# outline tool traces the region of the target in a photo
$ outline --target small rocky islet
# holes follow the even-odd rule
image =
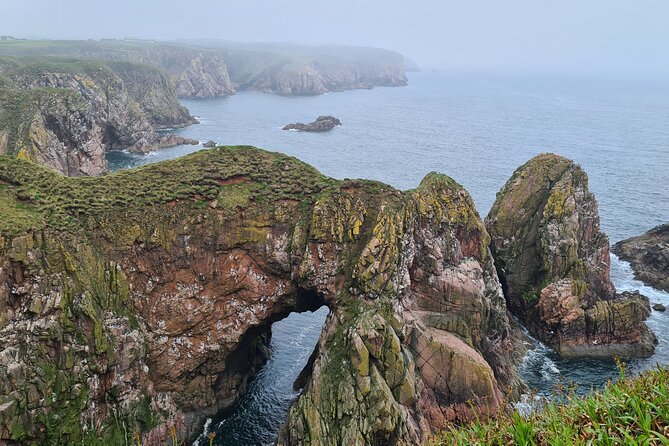
[[[649,312],[648,301],[638,295],[616,295],[608,273],[608,241],[599,230],[597,206],[581,167],[557,155],[540,155],[519,169],[504,187],[484,223],[467,192],[449,176],[429,173],[415,190],[403,192],[373,180],[333,180],[294,158],[249,147],[219,147],[174,160],[96,178],[69,178],[25,160],[0,156],[0,390],[0,439],[31,444],[72,443],[117,444],[126,432],[136,432],[144,445],[159,445],[174,428],[181,439],[197,435],[205,417],[235,404],[266,357],[270,324],[291,312],[327,306],[331,310],[311,361],[301,375],[302,392],[280,431],[278,445],[419,443],[451,423],[497,413],[522,387],[516,368],[524,352],[519,328],[511,322],[507,307],[535,334],[565,356],[647,356],[653,352],[654,339],[643,323]],[[536,246],[529,256],[520,246]]]
[[[326,115],[328,116],[320,116],[314,121],[310,123],[306,124],[300,122],[291,124],[288,124],[283,127],[283,130],[294,130],[302,132],[326,132],[331,130],[338,126],[341,126],[342,124],[340,120],[332,116]]]

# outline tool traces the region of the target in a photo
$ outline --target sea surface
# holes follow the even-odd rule
[[[669,83],[566,77],[493,75],[423,72],[409,74],[409,87],[347,91],[312,97],[283,97],[245,91],[229,98],[187,100],[181,101],[201,123],[175,132],[183,136],[226,145],[247,144],[296,156],[335,178],[368,178],[384,181],[400,189],[414,188],[430,170],[446,173],[465,186],[474,198],[480,214],[485,217],[497,193],[516,168],[538,153],[555,152],[579,162],[589,175],[591,188],[599,201],[602,227],[613,242],[641,233],[661,223],[669,222]],[[292,401],[297,397],[291,386],[314,347],[328,310],[324,308],[314,313],[293,314],[272,326],[272,356],[235,412],[212,419],[206,428],[217,432],[216,445],[271,445]],[[560,359],[548,348],[536,343],[521,366],[522,375],[535,392],[549,396],[557,384],[575,383],[583,393],[619,375],[613,361]],[[648,322],[660,342],[653,357],[628,363],[634,371],[660,364],[669,364],[669,314],[654,312]],[[202,148],[198,146],[181,146],[141,156],[116,151],[107,156],[112,170],[171,159]],[[652,301],[669,305],[669,294],[647,287],[634,279],[629,265],[612,256],[612,278],[619,291],[638,289]],[[344,125],[322,135],[280,130],[286,123],[308,122],[327,113],[340,119]]]

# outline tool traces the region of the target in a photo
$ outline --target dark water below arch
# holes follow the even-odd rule
[[[176,132],[201,141],[212,139],[221,144],[248,144],[293,155],[335,178],[368,178],[384,181],[404,190],[415,187],[426,173],[436,170],[452,176],[470,191],[482,216],[486,214],[500,188],[517,167],[539,152],[555,152],[576,160],[589,174],[590,186],[599,201],[603,229],[613,242],[643,232],[658,224],[669,221],[669,82],[640,82],[549,77],[465,75],[438,73],[409,73],[410,87],[351,91],[312,97],[282,97],[245,91],[229,98],[182,101],[202,123]],[[251,403],[224,420],[216,444],[253,445],[271,443],[291,401],[297,396],[292,390],[292,382],[315,346],[327,309],[314,313],[295,314],[273,326],[273,356],[254,383],[249,394]],[[538,393],[550,394],[556,383],[574,381],[583,393],[618,375],[613,361],[560,359],[549,349],[537,344],[520,367],[524,378]],[[661,341],[653,358],[629,362],[634,371],[660,364],[669,364],[669,314],[653,313],[648,323]],[[669,305],[669,294],[657,291],[634,280],[628,264],[612,257],[612,278],[619,291],[639,289],[653,301]],[[182,146],[140,156],[114,152],[107,157],[113,169],[140,165],[184,155],[202,147]],[[308,122],[325,113],[338,117],[344,125],[321,135],[280,130],[283,125],[297,121]],[[305,327],[309,327],[299,342],[294,342]],[[302,363],[285,362],[299,359]]]

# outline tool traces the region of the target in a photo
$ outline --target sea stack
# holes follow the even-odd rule
[[[587,175],[576,163],[558,155],[542,154],[532,159],[518,169],[500,191],[486,221],[496,265],[509,307],[534,335],[564,356],[649,356],[654,352],[655,337],[643,322],[650,314],[648,299],[637,293],[616,293],[610,278],[610,259],[608,238],[601,232],[598,208],[594,195],[589,191]]]

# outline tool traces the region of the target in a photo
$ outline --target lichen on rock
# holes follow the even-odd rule
[[[639,295],[617,294],[610,278],[610,259],[608,238],[600,229],[598,208],[594,195],[589,191],[587,174],[574,162],[554,154],[542,154],[532,159],[518,169],[500,191],[486,220],[486,225],[492,239],[491,247],[509,307],[529,329],[531,333],[563,355],[574,356],[650,356],[654,350],[655,338],[643,322],[650,312],[647,300]]]
[[[20,224],[0,218],[0,408],[0,439],[33,444],[48,442],[102,444],[118,443],[121,436],[139,432],[145,445],[160,444],[171,426],[185,439],[196,433],[205,415],[233,406],[267,353],[265,345],[271,323],[290,313],[326,305],[331,309],[311,364],[303,377],[304,389],[282,428],[279,444],[415,444],[448,422],[499,410],[507,390],[516,386],[513,335],[488,246],[489,238],[466,190],[446,176],[431,173],[414,191],[402,192],[377,182],[361,180],[335,181],[296,159],[247,147],[219,147],[175,160],[96,178],[69,178],[19,158],[0,157],[0,207],[18,217]]]

